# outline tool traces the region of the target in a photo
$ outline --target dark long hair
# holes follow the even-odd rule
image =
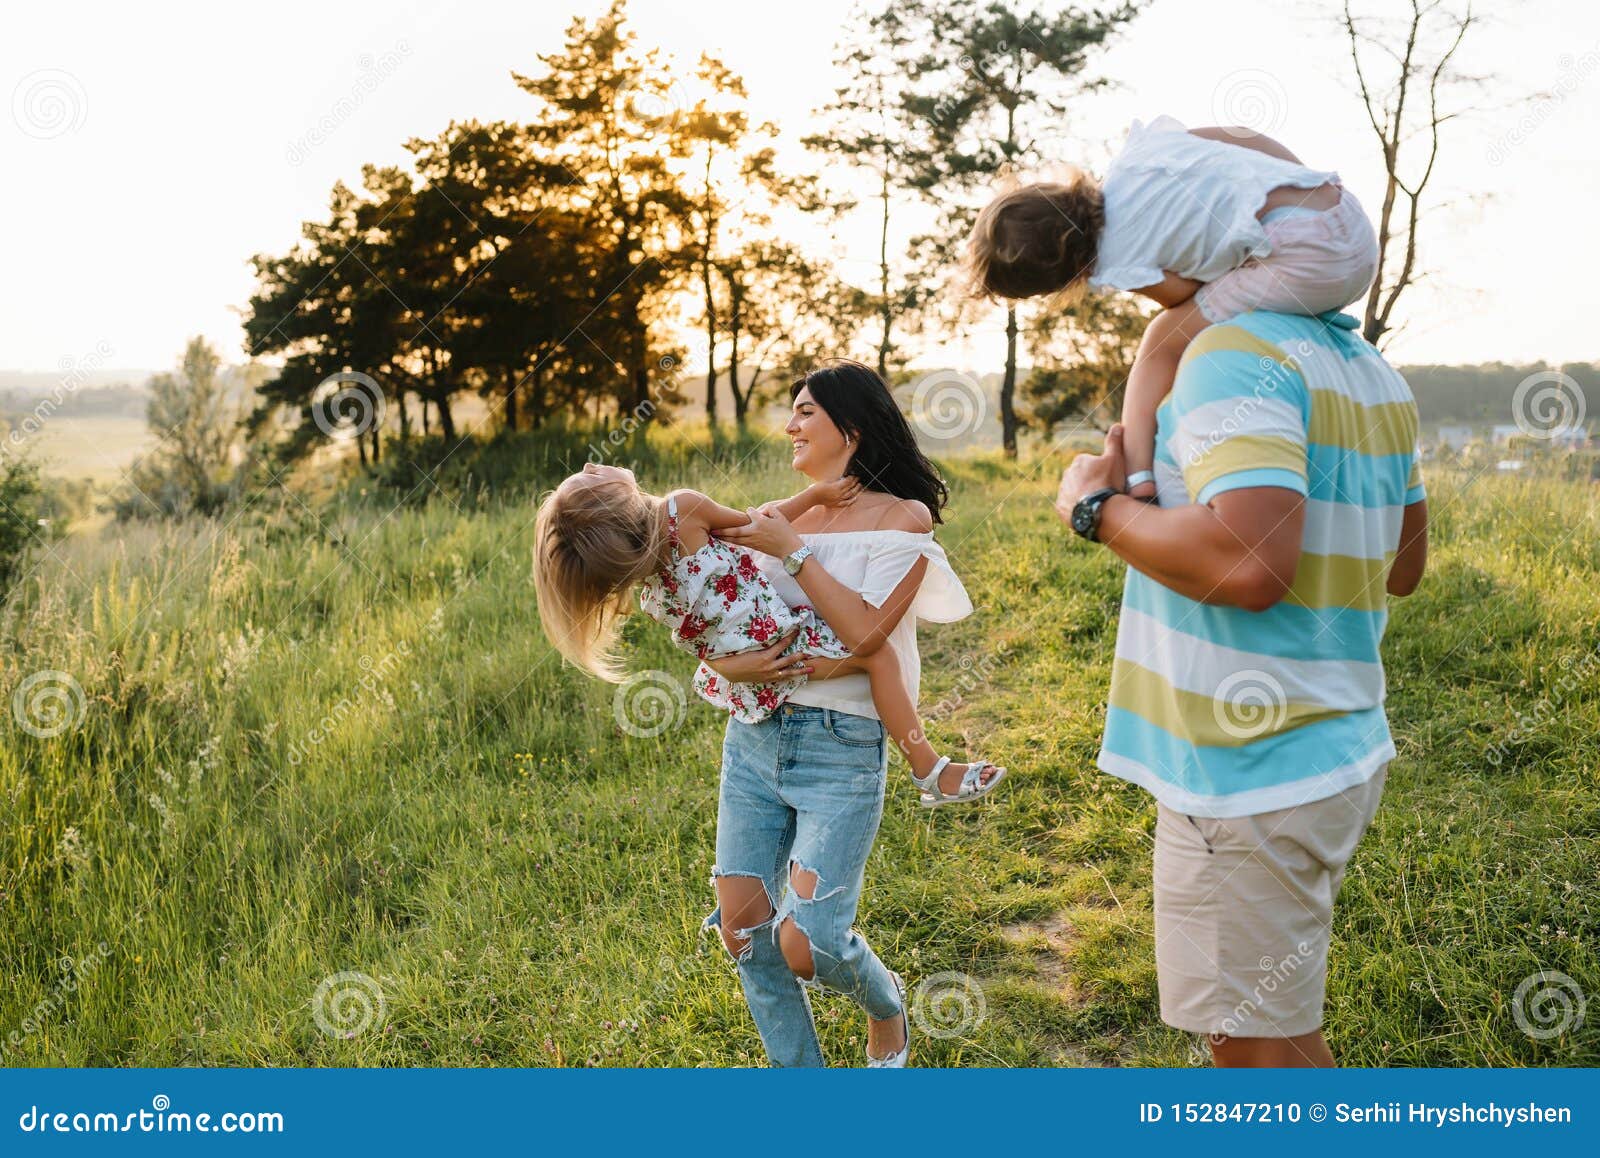
[[[934,466],[919,449],[910,427],[881,377],[866,365],[846,359],[834,359],[809,372],[791,386],[791,402],[804,388],[841,431],[854,438],[856,448],[845,471],[868,489],[924,503],[936,523],[942,523],[942,510],[948,501],[948,488]]]

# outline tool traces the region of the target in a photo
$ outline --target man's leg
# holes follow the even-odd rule
[[[1163,1019],[1178,1028],[1208,1035],[1217,1066],[1331,1066],[1335,1062],[1320,1030],[1332,909],[1347,861],[1376,810],[1387,770],[1382,769],[1367,782],[1311,803],[1254,816],[1226,819],[1191,817],[1160,806],[1156,834],[1155,904],[1158,972]]]
[[[1212,1035],[1209,1040],[1214,1064],[1218,1067],[1301,1067],[1332,1068],[1336,1063],[1321,1031],[1317,1030],[1307,1034],[1285,1038],[1247,1038]]]

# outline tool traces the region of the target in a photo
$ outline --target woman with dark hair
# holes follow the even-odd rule
[[[705,924],[717,928],[737,964],[744,992],[771,1062],[785,1067],[823,1064],[806,987],[820,985],[853,998],[869,1016],[868,1066],[904,1067],[910,1050],[904,986],[853,928],[866,864],[882,814],[887,766],[886,736],[859,659],[888,648],[896,658],[914,703],[920,684],[916,621],[950,622],[971,613],[971,603],[932,534],[949,494],[878,375],[864,365],[840,360],[814,370],[794,385],[788,425],[795,468],[819,483],[854,475],[863,488],[849,505],[812,507],[791,524],[774,504],[751,512],[751,525],[717,533],[757,553],[761,568],[790,606],[809,604],[854,654],[836,661],[801,653],[785,655],[792,633],[769,648],[706,660],[720,675],[737,682],[771,682],[804,674],[810,677],[772,716],[755,724],[730,718],[724,740],[713,885],[719,902]],[[946,765],[920,783],[934,800],[971,799],[991,791],[1005,771],[976,760],[968,765]]]

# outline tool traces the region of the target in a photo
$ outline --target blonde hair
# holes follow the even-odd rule
[[[621,619],[627,614],[630,591],[657,569],[667,535],[661,512],[664,500],[645,493],[626,479],[576,473],[564,481],[539,507],[535,530],[534,579],[540,616],[548,637],[565,658],[594,675],[616,683],[623,677],[612,649]]]
[[[968,289],[974,296],[1011,300],[1054,294],[1053,306],[1065,306],[1081,295],[1095,263],[1104,222],[1104,206],[1100,188],[1089,174],[1067,169],[1062,179],[1023,184],[1008,176],[1002,192],[979,213],[970,236],[964,265]]]

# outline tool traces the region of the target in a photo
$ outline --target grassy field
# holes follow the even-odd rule
[[[718,1065],[759,1063],[761,1050],[724,950],[698,927],[708,909],[721,719],[692,698],[657,737],[629,734],[611,688],[562,668],[539,632],[529,578],[532,495],[562,471],[556,440],[527,438],[456,455],[434,479],[353,485],[317,510],[275,493],[226,522],[108,530],[62,543],[6,605],[0,625],[0,684],[11,698],[0,747],[0,1036],[6,1065]],[[1348,1064],[1600,1064],[1600,1007],[1581,1020],[1518,986],[1541,971],[1571,998],[1600,996],[1600,627],[1600,490],[1534,479],[1431,477],[1437,552],[1422,591],[1395,606],[1386,652],[1398,756],[1379,818],[1354,859],[1337,914],[1328,1010],[1332,1046]],[[1198,1064],[1195,1042],[1158,1023],[1151,935],[1149,797],[1093,769],[1122,580],[1114,558],[1070,539],[1049,507],[1061,460],[944,462],[954,487],[953,515],[940,536],[981,609],[964,623],[923,629],[925,705],[945,700],[935,737],[1010,763],[1009,788],[980,808],[924,813],[897,762],[859,924],[886,960],[924,988],[913,1065]],[[796,485],[776,447],[664,437],[625,449],[648,486],[696,485],[732,503],[778,496]],[[825,1051],[835,1064],[859,1062],[865,1022],[843,998],[817,1002]],[[628,628],[631,667],[690,675],[658,630]]]
[[[109,485],[119,481],[133,461],[156,442],[142,417],[122,415],[87,415],[46,422],[36,436],[38,454],[48,474],[74,479],[86,478],[97,484]]]

